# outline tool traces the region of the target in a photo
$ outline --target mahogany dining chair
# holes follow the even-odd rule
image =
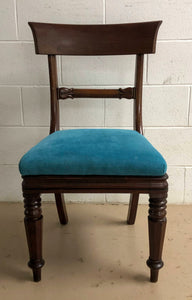
[[[142,98],[144,54],[155,54],[157,34],[161,21],[139,23],[104,25],[78,25],[56,24],[29,22],[33,34],[36,54],[48,56],[50,87],[51,118],[50,123],[50,134],[27,152],[20,160],[19,167],[23,179],[22,186],[24,199],[25,215],[24,219],[30,259],[28,265],[32,268],[34,281],[41,281],[41,269],[44,264],[44,260],[42,256],[42,224],[43,220],[40,195],[44,193],[54,193],[60,222],[67,225],[68,219],[63,193],[131,193],[128,215],[127,224],[134,224],[138,205],[139,194],[149,194],[149,213],[148,217],[149,239],[149,256],[147,264],[151,272],[150,282],[157,282],[159,270],[163,266],[162,253],[166,224],[166,202],[168,187],[166,170],[167,166],[162,156],[143,135],[142,116]],[[135,83],[133,87],[114,89],[89,89],[58,87],[56,55],[94,56],[113,55],[126,55],[135,55]],[[123,129],[78,129],[60,130],[59,119],[59,101],[69,98],[112,98],[120,98],[133,99],[134,107],[134,119],[133,130]]]

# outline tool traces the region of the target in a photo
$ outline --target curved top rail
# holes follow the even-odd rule
[[[159,27],[163,21],[154,21],[152,22],[148,22],[124,24],[100,25],[77,25],[57,24],[43,23],[29,22],[29,26],[31,27],[35,44],[35,49],[37,54],[62,55],[116,55],[137,54],[154,53],[156,46],[156,40]]]

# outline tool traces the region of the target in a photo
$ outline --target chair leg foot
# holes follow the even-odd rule
[[[127,223],[129,225],[133,225],[135,222],[137,211],[138,205],[139,195],[138,193],[134,193],[130,195],[129,210],[128,208]]]
[[[64,225],[68,223],[68,217],[65,203],[64,196],[63,194],[57,193],[56,192],[55,197],[57,210],[59,218],[61,224]]]
[[[149,227],[149,243],[150,253],[148,261],[147,259],[147,264],[148,266],[151,270],[151,274],[150,281],[153,282],[157,282],[158,278],[159,269],[163,267],[162,254],[164,240],[166,225],[166,206],[167,200],[166,202],[167,193],[165,192],[162,192],[158,194],[158,193],[150,195],[149,204],[148,229]]]
[[[32,270],[33,274],[33,278],[34,282],[38,282],[41,281],[41,269],[45,263],[43,259],[36,260],[32,259],[30,259],[29,263],[28,261],[28,265]]]
[[[41,269],[44,265],[44,261],[42,257],[42,223],[43,217],[41,213],[41,199],[39,194],[24,194],[25,219],[24,220],[27,239],[29,251],[30,260],[28,264],[29,267],[32,268],[33,272],[33,278],[36,282],[41,280]]]
[[[151,269],[150,274],[150,281],[155,283],[156,281],[157,283],[158,279],[159,270],[155,270]]]
[[[34,282],[38,282],[41,281],[41,268],[37,268],[39,269],[33,269],[33,278]]]

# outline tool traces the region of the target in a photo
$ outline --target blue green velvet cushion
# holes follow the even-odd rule
[[[19,165],[20,172],[23,176],[28,175],[121,175],[144,176],[161,176],[165,174],[166,170],[166,162],[159,152],[148,142],[146,138],[137,132],[132,130],[116,129],[72,129],[68,130],[58,131],[48,136],[27,152],[22,158]]]

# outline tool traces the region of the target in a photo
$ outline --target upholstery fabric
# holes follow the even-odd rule
[[[72,129],[66,130],[58,131],[46,137],[24,155],[20,161],[19,166],[20,172],[22,176],[31,175],[114,175],[145,176],[163,176],[166,172],[167,166],[165,160],[157,150],[150,144],[146,138],[134,130],[116,129]]]

